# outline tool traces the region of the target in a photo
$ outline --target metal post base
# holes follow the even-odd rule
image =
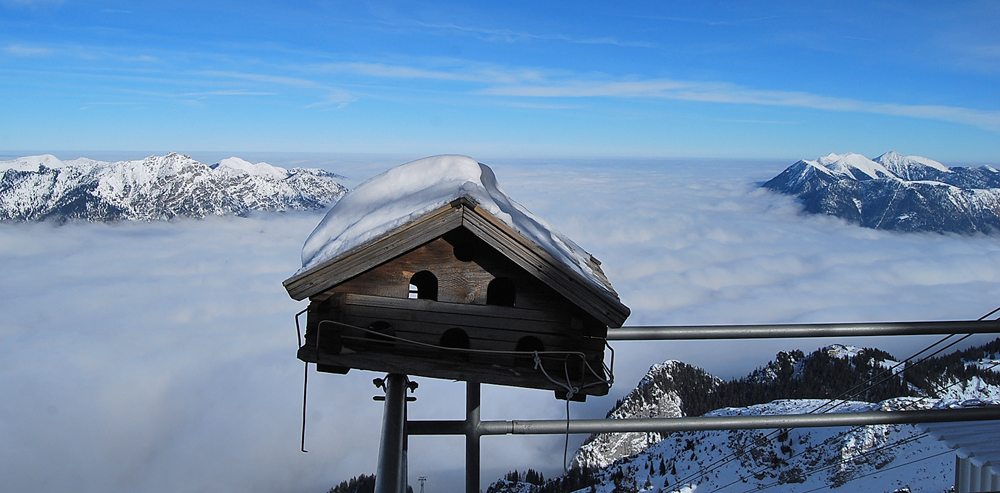
[[[407,444],[405,428],[406,418],[406,393],[408,381],[406,375],[390,374],[385,379],[385,402],[378,460],[376,472],[375,493],[406,493],[406,452]]]
[[[481,387],[479,382],[467,382],[467,401],[465,426],[466,444],[466,493],[479,493],[480,475],[480,393]]]

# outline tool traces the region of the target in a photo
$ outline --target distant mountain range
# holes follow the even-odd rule
[[[1000,172],[992,167],[948,167],[938,162],[918,156],[903,156],[895,152],[888,152],[872,160],[858,154],[830,154],[815,161],[800,160],[761,186],[774,191],[797,196],[802,202],[807,212],[833,215],[868,228],[912,232],[925,231],[970,234],[977,233],[1000,234]]]
[[[82,158],[64,162],[51,155],[31,156],[0,162],[0,221],[75,220],[106,222],[128,220],[152,221],[183,217],[201,218],[212,215],[247,215],[252,211],[280,211],[321,209],[333,204],[348,190],[337,181],[341,176],[319,169],[295,168],[289,170],[264,163],[253,164],[234,156],[208,166],[185,155],[170,153],[164,156],[152,156],[142,160],[106,162]]]
[[[538,484],[504,478],[492,484],[487,493],[544,493],[642,491],[707,491],[742,492],[766,489],[777,492],[811,491],[851,484],[851,491],[906,491],[909,485],[920,491],[947,491],[954,473],[954,452],[913,425],[878,425],[874,426],[772,430],[742,430],[672,433],[604,433],[591,436],[574,455],[570,474]],[[634,389],[607,414],[612,419],[658,417],[755,415],[944,408],[1000,404],[1000,339],[986,345],[928,359],[918,364],[899,365],[893,356],[879,349],[832,345],[807,355],[799,350],[779,353],[774,360],[744,378],[724,381],[698,368],[674,360],[654,365]],[[829,400],[844,395],[848,400]]]

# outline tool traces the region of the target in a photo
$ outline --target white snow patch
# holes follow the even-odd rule
[[[288,177],[288,172],[286,169],[268,164],[263,162],[254,164],[237,157],[232,157],[221,160],[214,168],[214,173],[230,176],[235,176],[247,174],[254,176],[263,176],[279,180]]]
[[[65,166],[63,162],[51,154],[31,156],[20,157],[12,160],[0,161],[0,172],[8,170],[38,172],[41,165],[50,168],[61,168]]]
[[[920,165],[932,168],[944,172],[953,172],[950,168],[934,160],[920,156],[903,156],[894,151],[890,151],[878,157],[875,161],[883,165],[887,168],[894,171],[900,170],[912,167],[915,165]]]
[[[857,171],[873,179],[896,176],[884,166],[869,159],[862,155],[854,153],[847,153],[840,155],[832,153],[827,156],[819,158],[818,163],[834,174],[851,176],[857,179],[862,178],[853,171]]]
[[[854,346],[838,344],[834,344],[824,348],[828,355],[832,357],[844,359],[855,357],[863,351]]]

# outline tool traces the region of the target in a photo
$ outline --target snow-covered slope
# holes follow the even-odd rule
[[[609,412],[608,417],[616,419],[633,418],[697,416],[722,407],[740,407],[768,402],[777,398],[811,398],[837,395],[872,378],[883,380],[885,376],[898,373],[892,356],[875,349],[866,349],[834,344],[806,355],[799,351],[781,352],[770,362],[741,379],[723,381],[698,368],[675,360],[653,365],[636,387]],[[591,436],[579,449],[573,460],[574,467],[602,467],[645,448],[663,439],[663,435],[656,433],[605,433]],[[891,378],[867,389],[862,397],[874,400],[921,394],[897,378]]]
[[[831,154],[814,161],[801,159],[762,186],[778,192],[794,195],[801,199],[807,212],[834,215],[869,228],[905,231],[924,231],[970,233],[981,232],[989,234],[1000,232],[1000,173],[988,166],[976,168],[950,168],[938,162],[919,156],[903,156],[895,152],[888,152],[872,160],[858,154]]]
[[[954,451],[910,424],[877,426],[775,430],[743,430],[675,433],[667,435],[636,433],[601,434],[591,437],[575,455],[571,474],[550,480],[543,488],[520,484],[517,489],[502,480],[490,487],[489,493],[664,491],[713,491],[743,493],[764,489],[777,492],[804,492],[850,485],[848,491],[945,491],[953,483]],[[751,394],[767,395],[771,390],[787,394],[816,394],[826,398],[777,399],[750,405],[720,407],[704,416],[782,414],[944,408],[1000,404],[1000,338],[988,344],[941,356],[931,357],[917,365],[903,365],[882,350],[834,344],[805,355],[800,351],[780,352],[774,360],[742,379],[724,382],[699,369],[672,360],[653,366],[632,392],[616,404],[609,417],[619,419],[659,416],[682,416],[697,396],[705,395],[736,402]],[[881,380],[887,377],[896,383],[864,391],[862,395],[880,395],[895,392],[897,396],[871,402],[831,399],[859,386],[856,381]]]
[[[579,491],[611,492],[616,491],[712,491],[740,493],[765,489],[776,492],[802,492],[846,486],[845,491],[891,492],[908,487],[912,491],[940,493],[947,490],[953,480],[954,454],[947,446],[911,425],[874,425],[876,426],[777,430],[743,430],[676,433],[639,454],[622,459],[595,474],[596,487]],[[806,413],[824,404],[826,400],[784,400],[742,408],[729,408],[711,412],[708,416],[788,414]],[[849,402],[837,408],[833,412],[857,412],[875,410],[929,408],[931,404],[918,398],[898,398],[877,403]]]
[[[683,400],[677,389],[683,385],[696,386],[707,392],[719,385],[722,381],[701,369],[673,360],[669,360],[652,366],[644,377],[632,391],[616,405],[607,417],[614,419],[663,417],[681,417],[686,415],[683,409]],[[664,439],[664,435],[654,432],[647,433],[632,432],[628,433],[604,433],[591,436],[578,450],[572,461],[572,468],[586,467],[597,468],[606,466],[621,458],[635,454]]]
[[[264,163],[253,164],[234,156],[210,166],[182,154],[170,153],[164,156],[152,156],[143,160],[106,162],[82,158],[64,162],[51,155],[31,156],[0,162],[0,220],[19,221],[81,219],[91,221],[150,220],[232,214],[245,215],[254,210],[269,211],[304,210],[327,207],[339,199],[347,190],[337,182],[337,175],[319,169],[297,168],[289,170]]]

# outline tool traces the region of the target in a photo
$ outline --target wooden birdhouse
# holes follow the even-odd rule
[[[300,360],[317,364],[318,370],[344,374],[351,368],[549,390],[580,401],[587,395],[606,395],[611,377],[604,355],[608,327],[620,327],[629,314],[603,273],[597,260],[502,193],[490,168],[463,156],[437,156],[399,166],[362,184],[338,202],[308,240],[303,251],[304,268],[283,283],[292,299],[309,299],[305,342],[298,352]]]

